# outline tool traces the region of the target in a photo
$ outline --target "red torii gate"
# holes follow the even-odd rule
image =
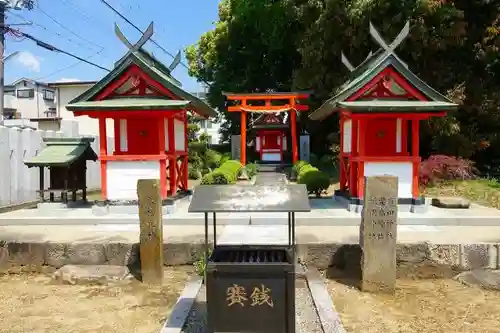
[[[297,119],[296,114],[297,111],[307,111],[309,107],[298,102],[299,99],[306,99],[310,97],[310,92],[282,92],[260,93],[238,93],[222,92],[228,101],[237,101],[241,102],[237,105],[228,106],[228,112],[240,112],[241,116],[240,124],[241,130],[241,139],[240,144],[241,156],[240,161],[244,166],[246,163],[246,149],[247,113],[251,112],[260,113],[266,113],[289,112],[289,119],[291,136],[292,158],[293,163],[298,162],[297,134],[296,123]],[[264,101],[264,105],[255,105],[249,104],[250,101],[255,102],[260,101]],[[271,105],[276,101],[287,101],[285,105]]]

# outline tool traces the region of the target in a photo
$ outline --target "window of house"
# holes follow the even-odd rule
[[[18,90],[17,91],[17,97],[20,98],[33,98],[34,96],[34,89],[20,89]]]
[[[44,89],[43,92],[43,96],[44,100],[54,101],[55,97],[55,92],[51,90]]]
[[[56,108],[47,108],[49,109],[44,112],[46,116],[47,117],[56,117],[57,115]]]
[[[200,127],[203,129],[208,129],[212,128],[212,122],[208,120],[204,120],[206,119],[200,121]]]
[[[15,89],[5,89],[4,92],[5,95],[8,95],[15,96]]]

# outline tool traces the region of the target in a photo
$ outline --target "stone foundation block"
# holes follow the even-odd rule
[[[46,264],[55,268],[59,268],[65,265],[69,262],[67,255],[67,245],[62,243],[46,243]]]
[[[81,264],[92,265],[101,265],[106,264],[105,244],[96,244],[92,243],[88,244],[81,243],[83,244],[72,244],[68,245],[66,254],[68,259],[68,263],[75,265]]]
[[[104,251],[106,259],[107,264],[112,265],[119,265],[126,266],[135,264],[139,259],[139,244],[114,243],[104,244]]]

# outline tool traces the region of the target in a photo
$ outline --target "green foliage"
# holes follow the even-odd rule
[[[319,159],[316,154],[312,153],[310,153],[309,160],[310,160],[310,164],[314,166],[319,166]]]
[[[223,154],[220,161],[220,165],[221,165],[230,160],[231,160],[231,154],[229,153],[225,153],[227,154]]]
[[[243,167],[239,161],[229,160],[213,171],[203,176],[201,184],[206,185],[222,185],[231,184],[236,182],[240,172]]]
[[[299,160],[293,165],[292,170],[298,175],[300,172],[302,167],[303,167],[309,164],[305,161]]]
[[[204,165],[210,168],[215,168],[220,166],[221,157],[223,157],[219,153],[211,149],[207,149],[207,150],[205,153],[205,161]]]
[[[202,254],[193,264],[195,271],[198,275],[202,277],[205,276],[206,266],[207,264],[205,258],[205,253],[202,253]],[[212,252],[211,248],[208,252],[208,257],[210,257],[212,253]]]
[[[257,173],[257,165],[252,163],[253,164],[248,164],[245,166],[245,170],[249,178],[250,178],[254,177]]]
[[[297,184],[305,184],[308,192],[314,194],[319,197],[321,193],[328,189],[330,185],[330,179],[327,173],[323,172],[309,164],[305,164],[300,168],[297,179]]]
[[[192,180],[196,180],[201,178],[202,176],[201,171],[197,168],[191,165],[189,165],[188,168],[188,178]]]

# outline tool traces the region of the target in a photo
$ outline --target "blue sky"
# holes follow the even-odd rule
[[[17,28],[43,41],[110,69],[113,65],[127,50],[114,34],[114,22],[118,23],[122,31],[133,44],[140,38],[140,33],[107,8],[100,0],[37,0],[38,6],[32,11],[10,11],[7,15],[7,24],[13,24],[32,21],[32,26],[14,26]],[[154,21],[154,40],[173,55],[187,46],[196,42],[203,33],[213,28],[218,14],[218,0],[106,0],[137,26],[145,31],[150,21]],[[5,65],[5,83],[10,83],[21,77],[25,77],[46,82],[70,80],[100,80],[107,72],[63,54],[48,51],[36,45],[34,41],[20,39],[7,34],[6,39],[6,55],[18,50],[21,54],[11,59]],[[187,69],[180,65],[174,70],[173,75],[182,82],[184,89],[188,91],[198,91],[202,89],[200,84],[188,75]],[[145,47],[168,66],[173,59],[149,41]],[[183,53],[183,64],[187,63]]]

